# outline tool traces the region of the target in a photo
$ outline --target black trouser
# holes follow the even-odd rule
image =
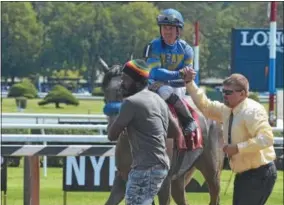
[[[270,163],[260,167],[256,169],[252,169],[236,175],[234,183],[233,205],[263,205],[265,204],[273,189],[277,176],[277,171],[274,163]]]

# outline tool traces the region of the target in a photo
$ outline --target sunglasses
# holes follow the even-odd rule
[[[233,90],[223,89],[222,92],[224,95],[231,95],[235,92],[240,92],[243,90]]]
[[[159,15],[157,18],[157,19],[160,23],[160,21],[165,21],[173,23],[179,23],[179,20],[175,17],[177,16],[171,15],[168,16],[164,15]]]

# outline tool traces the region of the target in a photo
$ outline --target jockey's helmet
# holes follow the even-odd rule
[[[171,9],[166,9],[161,12],[157,17],[157,23],[159,26],[164,25],[170,25],[175,26],[181,28],[185,27],[184,26],[184,20],[180,12],[174,9],[170,8]]]

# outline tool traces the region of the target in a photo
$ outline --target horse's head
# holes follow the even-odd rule
[[[122,102],[122,98],[123,99],[120,86],[121,82],[122,66],[120,65],[114,65],[110,67],[101,59],[100,60],[100,61],[103,66],[105,75],[104,75],[102,84],[102,88],[104,95],[104,100],[106,104],[104,110],[106,112],[111,112],[115,111],[115,107],[120,105],[119,104]],[[115,113],[109,115],[109,123],[111,124],[115,118],[117,113],[113,112]]]
[[[116,118],[123,98],[121,90],[122,65],[114,65],[110,67],[101,59],[99,60],[103,66],[105,75],[104,75],[102,84],[102,88],[104,95],[105,106],[104,109],[104,113],[108,115],[108,125],[111,125]],[[116,145],[115,157],[116,161],[116,166],[118,170],[121,177],[125,180],[127,180],[128,173],[132,162],[132,158],[130,150],[130,146],[128,141],[128,137],[126,137],[126,132],[123,132],[118,139]]]

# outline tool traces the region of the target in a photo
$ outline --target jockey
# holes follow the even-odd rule
[[[184,129],[183,131],[185,136],[189,135],[197,129],[197,125],[190,112],[182,100],[185,95],[185,86],[183,80],[182,82],[183,76],[181,70],[185,67],[193,67],[193,50],[185,41],[180,39],[181,30],[184,28],[184,21],[182,15],[176,9],[165,9],[157,18],[157,23],[160,28],[160,37],[153,40],[147,45],[144,52],[144,56],[151,70],[149,77],[149,89],[150,89],[156,92],[169,104],[173,106]]]

